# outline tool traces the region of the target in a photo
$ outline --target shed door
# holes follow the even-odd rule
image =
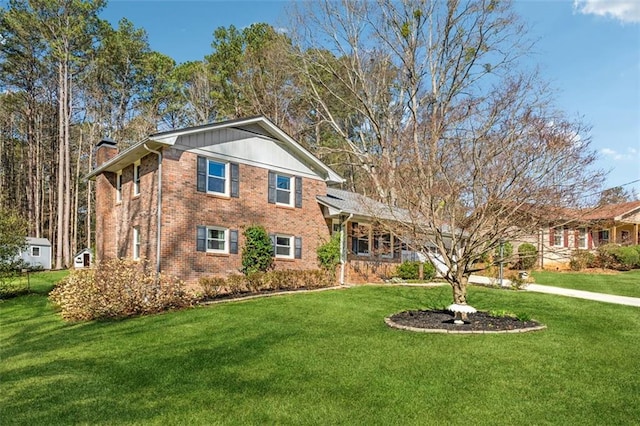
[[[83,266],[85,267],[89,267],[90,265],[90,253],[84,253],[83,256]]]

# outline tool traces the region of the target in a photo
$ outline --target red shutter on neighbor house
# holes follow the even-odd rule
[[[565,228],[564,231],[564,247],[567,248],[569,247],[569,233],[568,229]]]
[[[593,247],[593,241],[592,230],[588,228],[586,228],[586,231],[588,243],[588,248],[590,251]]]
[[[549,244],[550,246],[554,246],[554,240],[555,228],[549,228]]]

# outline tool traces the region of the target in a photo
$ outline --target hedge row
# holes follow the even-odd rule
[[[199,283],[202,290],[202,298],[207,299],[215,298],[224,295],[237,295],[249,293],[255,293],[267,291],[274,291],[321,288],[329,287],[335,285],[335,278],[332,274],[322,270],[273,270],[266,272],[257,272],[247,275],[243,275],[237,274],[228,276],[227,278],[217,277],[205,277],[200,279]]]
[[[570,268],[577,271],[587,268],[597,268],[614,269],[623,271],[640,268],[640,245],[632,246],[622,246],[615,244],[608,244],[598,247],[596,254],[586,251],[576,251],[573,255],[570,261]]]

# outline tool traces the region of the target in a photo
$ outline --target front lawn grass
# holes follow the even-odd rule
[[[640,269],[624,272],[605,273],[599,274],[595,273],[569,272],[535,271],[532,273],[536,283],[540,284],[580,290],[634,297],[640,297]]]
[[[640,416],[640,382],[637,377],[640,319],[637,308],[531,293],[470,287],[469,301],[480,310],[498,309],[527,313],[549,327],[542,332],[494,335],[449,335],[414,333],[388,328],[383,317],[402,310],[445,306],[451,302],[449,287],[436,288],[364,286],[349,289],[281,296],[200,307],[184,311],[120,321],[69,324],[62,322],[43,296],[33,294],[0,302],[0,401],[2,424],[350,424],[505,424],[634,424]]]

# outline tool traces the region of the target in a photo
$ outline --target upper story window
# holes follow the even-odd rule
[[[239,197],[239,164],[211,159],[199,156],[197,159],[197,191],[212,194],[230,197]]]
[[[135,260],[139,260],[141,256],[141,238],[139,225],[135,227],[133,227],[133,259]]]
[[[289,176],[278,174],[276,174],[276,203],[286,205],[292,205],[292,178]]]
[[[269,171],[268,176],[268,202],[279,205],[301,208],[302,206],[302,178],[298,176],[292,176],[276,172]]]
[[[217,162],[219,161],[207,160],[207,192],[224,195],[228,195],[227,179],[228,171],[227,163]]]
[[[116,173],[116,202],[121,202],[122,200],[122,172],[121,170]]]
[[[40,255],[40,247],[31,247],[31,256],[34,257],[39,257]]]
[[[140,160],[139,160],[134,163],[133,176],[133,195],[135,196],[140,195]]]

